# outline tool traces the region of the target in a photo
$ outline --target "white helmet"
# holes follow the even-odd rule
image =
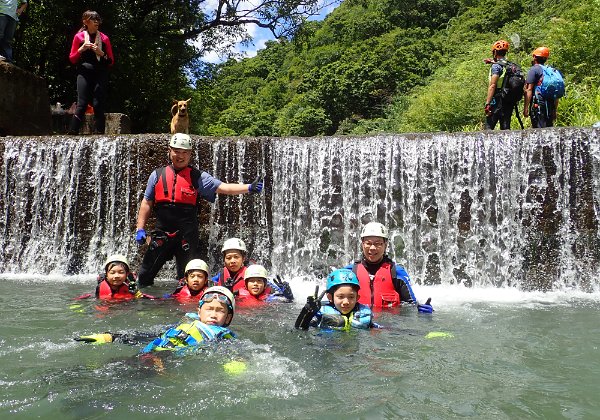
[[[126,265],[127,271],[129,271],[129,263],[126,256],[121,254],[114,254],[107,257],[105,264],[105,272],[108,268],[109,264],[114,263],[121,263]]]
[[[228,305],[231,311],[232,316],[235,309],[235,298],[233,294],[230,290],[225,287],[221,286],[211,286],[204,292],[203,297],[199,302],[199,309],[207,301],[204,301],[204,296],[207,296],[212,293],[217,293],[222,295],[226,297],[229,302]]]
[[[246,280],[252,278],[262,278],[266,280],[268,278],[268,274],[267,270],[261,265],[255,264],[247,267],[244,274],[244,279]]]
[[[247,249],[245,244],[244,241],[238,238],[230,238],[225,241],[222,248],[221,252],[223,253],[228,250],[238,250],[244,253],[247,253]]]
[[[185,274],[192,270],[200,270],[205,272],[208,278],[209,272],[207,263],[201,259],[191,259],[187,264],[185,268]]]
[[[175,148],[187,150],[191,150],[192,149],[192,145],[190,136],[186,134],[182,133],[175,133],[171,138],[169,145],[170,147]]]
[[[369,222],[364,226],[360,236],[362,239],[366,237],[372,236],[379,237],[383,238],[387,240],[389,237],[388,229],[382,224],[377,222]]]

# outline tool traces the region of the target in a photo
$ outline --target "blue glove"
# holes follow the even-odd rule
[[[249,185],[248,190],[250,193],[259,193],[262,191],[263,187],[263,181],[259,175],[253,182]]]
[[[417,304],[417,306],[418,312],[423,313],[432,313],[434,310],[430,303],[431,302],[431,298],[428,298],[425,304]]]
[[[293,301],[294,297],[290,286],[288,282],[287,281],[283,281],[279,275],[278,276],[277,274],[276,279],[272,280],[279,290],[282,296],[290,301]]]
[[[135,238],[136,242],[140,245],[143,245],[146,241],[146,233],[145,229],[141,228],[136,231],[136,234]]]

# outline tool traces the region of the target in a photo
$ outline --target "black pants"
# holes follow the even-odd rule
[[[513,111],[514,113],[515,103],[504,100],[500,98],[495,98],[495,103],[492,107],[492,115],[486,117],[485,129],[493,130],[498,122],[499,121],[501,130],[506,130],[510,129],[510,125]]]
[[[152,285],[156,276],[165,263],[175,257],[176,261],[177,277],[178,280],[183,278],[185,273],[185,267],[190,260],[199,257],[198,245],[199,241],[198,228],[184,233],[186,234],[178,233],[170,238],[164,231],[154,231],[151,235],[151,242],[143,258],[141,266],[138,275],[138,280],[140,287]]]
[[[554,101],[536,100],[531,104],[530,109],[530,117],[533,128],[538,128],[553,127],[553,116],[555,112],[554,107]]]
[[[84,70],[77,75],[77,92],[78,96],[76,109],[72,119],[69,131],[72,134],[77,134],[81,126],[88,104],[91,103],[94,109],[94,125],[93,132],[102,134],[105,130],[105,113],[106,99],[107,75],[104,71]]]

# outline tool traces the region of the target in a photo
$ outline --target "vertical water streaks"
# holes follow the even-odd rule
[[[201,246],[213,269],[220,265],[220,246],[227,237],[238,236],[246,241],[253,258],[283,274],[322,275],[359,257],[359,232],[365,223],[375,219],[390,227],[389,255],[406,267],[414,281],[425,284],[460,283],[470,286],[518,286],[525,289],[546,290],[563,287],[597,290],[599,252],[598,215],[600,144],[597,129],[552,129],[500,132],[417,134],[364,137],[225,139],[194,138],[196,149],[193,164],[227,182],[251,182],[258,175],[265,175],[264,195],[220,196],[215,204],[200,201]],[[96,271],[107,253],[125,252],[137,263],[141,254],[132,239],[137,209],[151,170],[167,163],[167,135],[139,135],[135,136],[68,138],[0,138],[0,272],[78,273]]]

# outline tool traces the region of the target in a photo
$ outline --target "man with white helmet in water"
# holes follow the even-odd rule
[[[433,309],[430,304],[430,299],[424,304],[419,304],[413,293],[408,274],[402,266],[397,264],[388,257],[386,253],[389,237],[389,231],[383,224],[376,222],[369,222],[362,228],[361,237],[362,258],[352,264],[345,267],[352,270],[358,278],[360,286],[360,296],[359,303],[368,305],[372,308],[382,308],[399,306],[404,302],[417,305],[419,312],[431,313]]]
[[[221,250],[223,258],[224,268],[212,278],[214,283],[228,288],[233,292],[237,292],[244,287],[244,277],[245,271],[248,265],[247,257],[248,253],[245,243],[242,239],[233,237],[228,239],[224,242]]]
[[[250,184],[225,183],[205,172],[190,166],[192,154],[192,143],[189,134],[177,133],[171,137],[169,144],[169,158],[171,163],[167,166],[156,169],[150,176],[138,213],[135,239],[140,246],[149,241],[149,246],[144,256],[139,273],[139,283],[142,287],[152,285],[155,277],[164,264],[175,256],[178,280],[184,276],[184,268],[188,261],[199,257],[198,244],[199,240],[198,201],[200,197],[214,203],[217,193],[231,195],[261,192],[263,187],[262,179],[258,178]],[[153,210],[156,216],[156,229],[148,236],[144,228]]]

